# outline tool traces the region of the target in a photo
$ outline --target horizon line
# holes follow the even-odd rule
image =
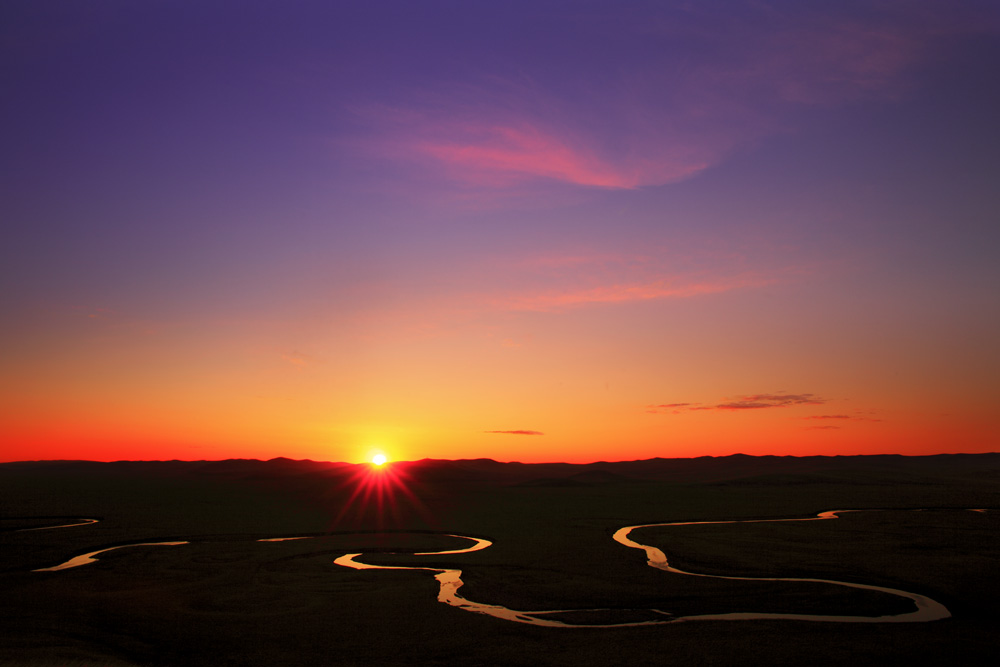
[[[487,461],[500,464],[535,465],[588,465],[614,463],[633,463],[663,460],[676,460],[721,459],[738,457],[753,458],[783,458],[790,459],[825,458],[863,458],[880,457],[925,458],[943,456],[972,456],[999,455],[999,451],[985,452],[943,452],[932,454],[904,454],[887,452],[875,454],[816,454],[806,455],[780,454],[747,454],[739,452],[726,455],[707,455],[684,457],[653,457],[645,459],[598,460],[583,462],[555,461],[526,462],[522,461],[503,461],[487,457],[449,459],[425,457],[421,459],[388,461],[387,465],[429,462],[458,462]],[[235,461],[269,463],[280,461],[354,466],[371,464],[367,461],[357,462],[306,459],[297,459],[281,456],[268,459],[251,458],[197,459],[124,459],[106,460],[84,459],[28,459],[0,461],[0,465],[26,463],[97,463],[101,464],[120,463],[219,463]]]

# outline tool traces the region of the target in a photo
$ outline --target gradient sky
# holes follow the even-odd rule
[[[292,458],[361,461],[380,448],[394,459],[453,458],[573,462],[731,454],[826,454],[983,452],[1000,450],[1000,4],[991,1],[695,2],[564,1],[172,2],[7,0],[0,7],[3,244],[0,248],[0,460]]]

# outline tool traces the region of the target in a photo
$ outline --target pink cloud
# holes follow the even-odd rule
[[[685,281],[681,279],[661,279],[648,282],[631,282],[582,287],[570,287],[558,290],[542,291],[530,290],[496,299],[493,303],[496,308],[517,311],[556,311],[589,305],[621,303],[676,298],[687,298],[719,293],[743,288],[764,286],[775,281],[755,274],[714,280],[696,281]]]
[[[625,167],[608,165],[582,149],[572,147],[556,137],[544,134],[536,128],[485,127],[473,129],[457,140],[419,143],[414,148],[456,169],[455,173],[460,178],[471,181],[491,180],[489,176],[504,175],[512,177],[544,177],[575,184],[611,188],[634,188],[638,183],[637,175]]]
[[[355,111],[373,131],[365,142],[369,150],[401,163],[416,163],[457,184],[479,188],[475,197],[486,198],[485,189],[517,195],[531,180],[610,189],[627,189],[678,182],[721,162],[734,151],[772,134],[794,130],[797,111],[804,107],[835,106],[866,99],[897,99],[911,87],[908,74],[913,65],[928,60],[945,40],[977,30],[976,21],[946,3],[890,3],[859,18],[832,5],[777,13],[765,5],[752,5],[726,15],[695,5],[679,9],[603,16],[618,31],[645,45],[641,58],[630,52],[622,54],[622,67],[611,74],[596,60],[589,77],[571,83],[549,80],[545,71],[488,72],[477,77],[414,90],[392,106],[373,103]],[[675,43],[687,44],[684,60],[677,60]],[[581,48],[581,63],[595,56]]]
[[[434,335],[471,326],[495,326],[498,314],[507,325],[513,321],[509,316],[519,313],[560,313],[580,309],[704,297],[767,286],[801,275],[804,269],[795,268],[756,270],[735,253],[701,253],[690,251],[679,257],[650,247],[645,255],[622,252],[595,252],[582,247],[564,252],[480,258],[474,263],[442,264],[440,274],[431,275],[422,280],[397,280],[344,297],[345,308],[353,308],[353,320],[365,336]],[[512,337],[509,329],[497,329],[491,334],[501,346],[514,348],[524,341],[523,331]]]
[[[452,118],[438,116],[421,118],[419,114],[366,114],[368,118],[383,119],[387,126],[379,129],[384,138],[371,142],[369,150],[390,159],[443,169],[449,179],[472,186],[508,190],[531,181],[555,181],[573,185],[611,189],[633,189],[642,186],[678,182],[699,173],[717,161],[719,150],[728,150],[731,143],[702,133],[701,137],[665,135],[661,129],[644,128],[642,147],[629,145],[619,155],[600,150],[604,131],[581,127],[576,119],[551,110],[540,112],[533,110],[503,113],[461,110],[462,102],[454,100],[447,104],[459,107]],[[533,98],[546,97],[543,92],[526,93]],[[557,105],[525,103],[525,106],[552,107]],[[404,118],[408,121],[397,125],[396,118]]]

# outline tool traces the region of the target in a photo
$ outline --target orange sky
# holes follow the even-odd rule
[[[4,126],[9,163],[19,165],[0,207],[13,229],[1,252],[5,324],[0,333],[0,460],[294,458],[359,462],[380,448],[392,459],[453,458],[572,462],[733,454],[919,454],[997,451],[1000,350],[998,192],[1000,24],[995,6],[929,1],[871,8],[782,3],[782,13],[736,2],[725,15],[680,3],[634,4],[515,3],[511,12],[483,3],[355,8],[312,5],[268,8],[236,25],[215,5],[195,10],[197,21],[171,7],[32,10],[3,23],[14,38]]]

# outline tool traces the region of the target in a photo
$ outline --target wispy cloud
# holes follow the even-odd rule
[[[630,170],[604,162],[581,147],[575,147],[555,136],[545,134],[538,128],[525,125],[519,128],[498,126],[471,127],[449,140],[419,142],[414,145],[414,149],[455,168],[453,176],[479,184],[496,184],[505,180],[524,177],[543,177],[574,184],[610,188],[632,188],[638,185],[637,175]]]
[[[780,408],[800,408],[827,404],[829,401],[812,393],[793,393],[780,392],[744,395],[731,399],[727,398],[718,403],[706,404],[691,402],[680,402],[646,405],[646,412],[652,414],[668,414],[677,415],[687,412],[710,411],[719,411],[735,413]],[[806,430],[841,430],[848,422],[881,422],[881,419],[866,416],[871,412],[852,414],[823,414],[802,416],[795,419],[817,422],[835,422],[802,427]]]
[[[484,433],[496,434],[519,435],[527,435],[531,436],[538,435],[544,435],[544,433],[538,431],[528,430],[491,430],[487,431],[484,431]]]
[[[628,135],[645,134],[644,140],[612,154],[600,148],[610,130],[581,127],[577,105],[568,100],[553,100],[550,93],[536,87],[516,87],[511,98],[498,105],[493,102],[499,91],[471,95],[442,91],[435,101],[421,103],[398,114],[393,109],[382,112],[377,105],[358,110],[372,127],[373,135],[364,145],[367,153],[403,165],[417,165],[424,179],[432,169],[453,183],[480,189],[517,192],[528,183],[545,181],[603,189],[633,189],[643,186],[677,182],[695,175],[718,161],[720,154],[730,150],[732,142],[703,136],[700,144],[689,137],[665,137],[662,129],[633,127],[627,129]],[[630,124],[623,116],[616,125]],[[624,109],[618,112],[627,117],[632,112]],[[419,110],[425,104],[434,111]]]
[[[517,294],[507,295],[494,301],[494,305],[500,309],[520,311],[556,311],[588,305],[606,304],[676,298],[686,298],[719,293],[749,287],[758,287],[771,283],[775,280],[754,275],[712,280],[685,282],[683,278],[654,280],[650,282],[618,283],[583,288],[541,291],[527,291]]]
[[[912,86],[907,75],[912,66],[928,58],[941,39],[975,30],[975,22],[941,2],[885,4],[861,16],[847,8],[805,5],[779,12],[765,3],[750,3],[725,14],[695,5],[603,14],[591,10],[570,24],[582,32],[574,42],[566,42],[579,64],[575,81],[560,80],[554,72],[525,63],[460,80],[425,85],[391,104],[374,101],[356,113],[371,127],[366,148],[398,162],[438,168],[449,180],[481,188],[509,189],[529,180],[555,181],[578,186],[619,189],[676,183],[723,161],[733,151],[769,135],[795,129],[797,111],[807,107],[831,107],[866,99],[895,100]],[[635,48],[626,47],[615,55],[621,67],[608,69],[608,56],[583,37],[587,30],[630,36]],[[590,75],[578,80],[581,69]]]
[[[426,282],[400,280],[390,286],[381,285],[375,295],[351,296],[358,305],[355,317],[364,330],[378,336],[401,333],[427,335],[519,313],[559,313],[587,308],[706,297],[741,290],[757,289],[807,275],[806,269],[773,267],[758,270],[744,258],[732,253],[721,255],[691,250],[684,256],[651,248],[647,255],[579,250],[563,253],[543,253],[485,258],[472,265],[448,264],[440,274],[431,274]],[[524,343],[524,332],[496,331],[497,343],[512,349]]]
[[[708,405],[697,403],[679,403],[657,404],[646,406],[648,412],[678,414],[685,411],[706,411],[710,410],[727,411],[739,411],[789,407],[822,405],[828,401],[811,393],[794,394],[784,393],[775,393],[771,394],[757,394],[740,396],[735,399],[723,399],[724,402]]]
[[[512,272],[523,275],[528,285],[499,293],[488,300],[492,308],[500,310],[552,312],[593,305],[698,297],[742,289],[763,287],[787,278],[788,270],[757,270],[746,266],[741,257],[729,256],[722,258],[708,254],[703,258],[697,258],[697,253],[682,258],[653,252],[645,255],[568,253],[564,255],[541,255],[525,258],[508,269]]]
[[[759,394],[740,397],[736,400],[723,403],[715,406],[715,409],[728,410],[762,409],[803,405],[822,405],[825,401],[810,393],[805,394]]]

